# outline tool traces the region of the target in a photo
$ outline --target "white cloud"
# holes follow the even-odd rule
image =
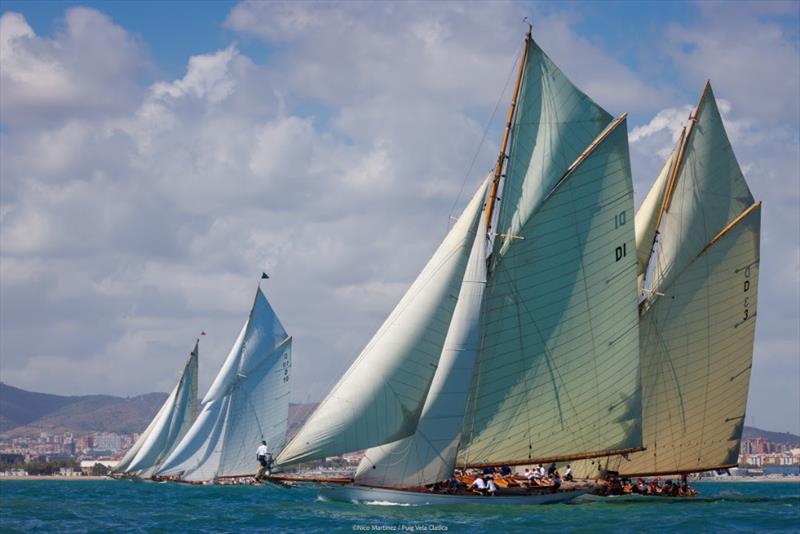
[[[3,89],[0,93],[0,112],[3,122],[18,127],[26,127],[43,122],[55,124],[67,117],[82,116],[87,114],[129,110],[141,90],[135,79],[145,64],[140,46],[124,29],[113,24],[108,17],[94,10],[76,6],[66,12],[63,29],[53,40],[37,37],[22,15],[12,12],[5,12],[0,19],[0,83]]]
[[[272,275],[264,287],[294,339],[297,398],[315,400],[326,392],[378,326],[447,231],[450,210],[483,134],[483,125],[512,69],[512,58],[524,31],[521,8],[511,3],[329,4],[252,2],[238,5],[229,16],[227,27],[273,43],[266,65],[258,65],[235,45],[188,58],[184,76],[143,86],[138,73],[148,60],[132,36],[97,11],[81,8],[67,11],[63,30],[50,39],[37,36],[22,16],[6,12],[0,19],[1,121],[14,127],[0,132],[0,276],[2,379],[19,386],[64,393],[105,392],[129,394],[168,389],[183,358],[200,329],[209,333],[201,348],[201,373],[206,386],[245,317],[257,277],[263,269]],[[656,87],[592,42],[575,35],[572,19],[556,11],[537,19],[537,40],[570,77],[612,112],[664,110],[631,130],[631,152],[640,196],[652,180],[689,109],[670,100],[673,89]],[[765,220],[765,250],[792,244],[776,231],[796,223],[797,195],[785,192],[788,177],[797,176],[795,127],[764,128],[721,80],[718,89],[732,103],[726,115],[736,150],[757,195],[778,218]],[[457,205],[459,209],[496,158],[496,131],[492,131],[478,154]],[[765,303],[780,289],[764,282]]]

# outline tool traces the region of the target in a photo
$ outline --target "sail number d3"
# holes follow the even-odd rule
[[[617,229],[626,224],[627,218],[626,213],[627,212],[623,211],[615,215],[614,219],[615,229]],[[625,243],[622,245],[616,247],[615,252],[615,261],[619,261],[626,256],[627,252],[627,244]]]

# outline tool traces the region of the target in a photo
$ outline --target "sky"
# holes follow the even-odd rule
[[[183,361],[201,330],[201,390],[208,387],[246,317],[262,270],[271,275],[262,287],[293,338],[294,401],[320,401],[351,363],[421,269],[496,158],[510,88],[508,82],[526,28],[521,18],[532,17],[536,41],[577,85],[613,115],[628,111],[629,140],[637,204],[645,195],[707,80],[711,79],[736,154],[755,197],[764,201],[758,322],[746,424],[800,434],[800,4],[796,2],[544,2],[438,3],[96,2],[4,1],[0,2],[0,380],[19,387],[52,393],[133,395],[172,389]]]

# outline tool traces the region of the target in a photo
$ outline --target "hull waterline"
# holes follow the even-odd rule
[[[525,505],[547,504],[568,502],[582,495],[588,494],[591,490],[573,490],[538,494],[501,496],[457,495],[396,490],[355,485],[327,485],[317,488],[318,495],[326,500],[359,504],[431,505],[487,504],[498,505],[502,504]]]

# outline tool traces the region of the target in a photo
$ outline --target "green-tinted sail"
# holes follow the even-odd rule
[[[714,236],[732,220],[753,204],[754,200],[739,166],[726,133],[710,84],[707,84],[694,118],[696,122],[691,128],[683,158],[668,207],[664,215],[651,288],[660,291],[687,267]]]
[[[597,475],[599,465],[626,474],[662,474],[697,471],[736,464],[745,412],[753,353],[760,249],[760,205],[754,202],[731,148],[711,88],[707,85],[695,115],[684,157],[675,180],[673,195],[664,216],[654,259],[654,275],[640,321],[641,363],[643,398],[643,431],[646,450],[629,456],[575,466],[578,475]]]
[[[568,457],[641,447],[636,277],[636,253],[633,224],[633,197],[625,119],[613,123],[598,139],[592,151],[576,165],[562,157],[546,163],[537,160],[554,155],[546,151],[533,155],[525,181],[549,181],[551,189],[517,204],[532,207],[524,218],[515,213],[511,220],[515,239],[509,239],[495,257],[486,292],[481,347],[458,463],[467,465],[513,463],[552,457]],[[552,102],[551,87],[578,93],[558,72],[537,70],[528,76],[544,76],[542,101]],[[592,116],[591,110],[584,110],[573,120],[582,122],[573,128],[560,122],[549,125],[573,134],[588,126],[580,117]],[[584,105],[590,101],[577,94],[559,100]],[[571,108],[549,110],[553,117],[566,118]],[[557,142],[554,134],[546,145],[572,148],[572,143]],[[595,139],[591,138],[573,150],[575,158]],[[519,191],[536,191],[542,187],[524,185]],[[538,174],[539,169],[549,169],[547,178]],[[533,63],[549,66],[543,57]],[[529,89],[535,82],[529,78],[525,84]],[[598,107],[593,116],[605,114]],[[522,150],[519,137],[515,146]]]
[[[528,51],[512,133],[512,139],[497,228],[500,233],[516,235],[567,169],[612,120],[612,116],[574,86],[532,39],[528,43]],[[505,238],[503,250],[511,243],[510,238]]]

